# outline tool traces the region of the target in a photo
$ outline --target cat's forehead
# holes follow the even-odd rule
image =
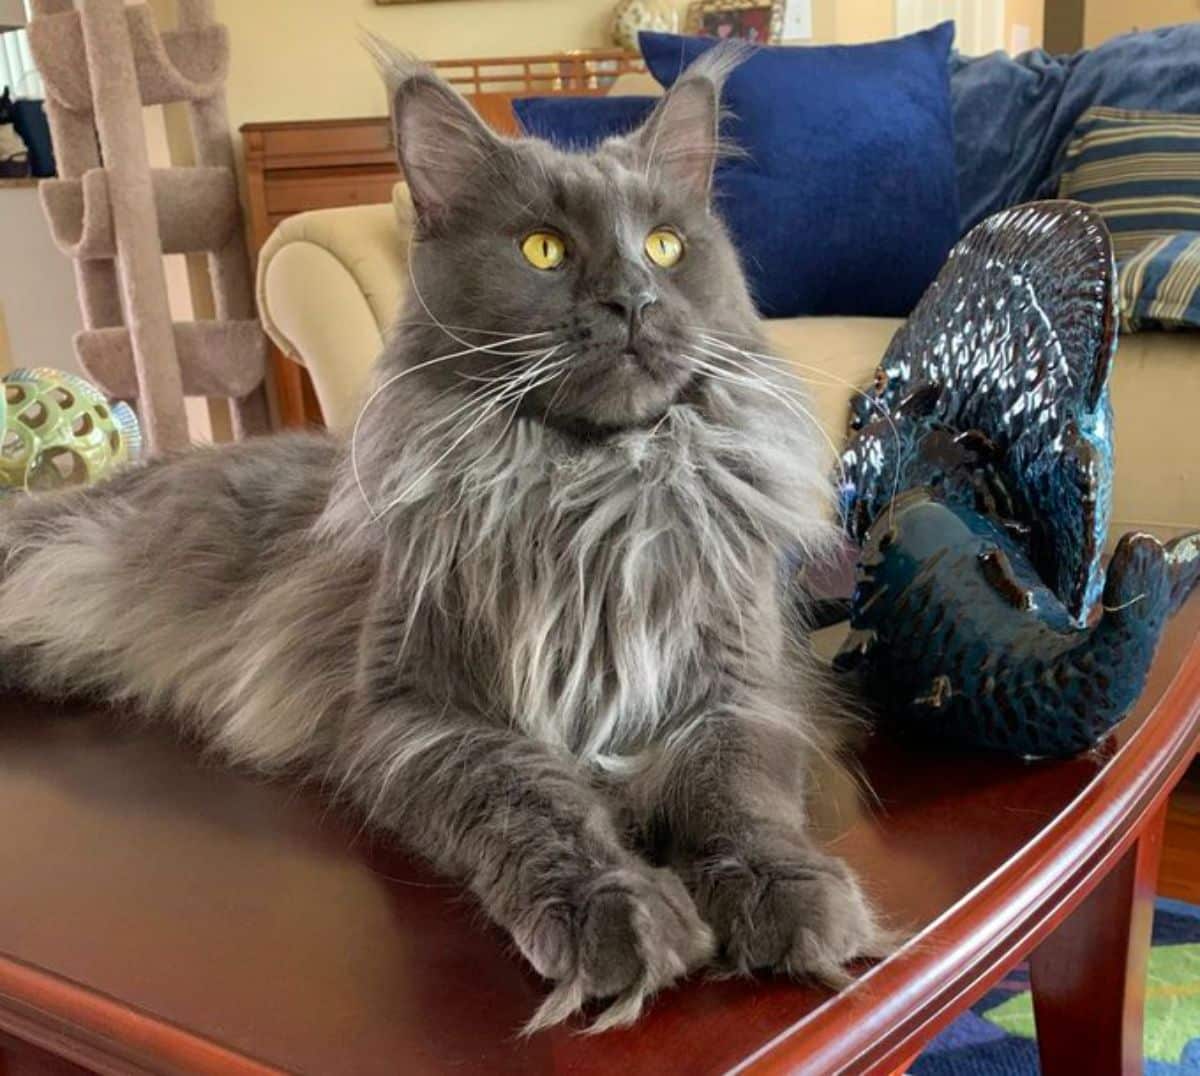
[[[523,148],[529,190],[537,191],[541,200],[548,202],[560,212],[570,215],[597,215],[612,216],[653,212],[669,199],[670,193],[648,176],[625,140],[611,140],[591,152],[566,152],[539,142],[527,142]]]

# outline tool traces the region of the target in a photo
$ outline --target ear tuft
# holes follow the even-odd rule
[[[736,151],[721,142],[721,92],[730,73],[757,50],[752,44],[739,41],[728,41],[712,47],[691,63],[675,82],[635,137],[647,173],[694,196],[707,199],[710,193],[713,170],[719,157]]]
[[[688,79],[699,78],[707,79],[715,88],[719,97],[729,76],[739,67],[761,50],[761,46],[740,39],[728,39],[721,42],[708,49],[689,64],[676,81],[675,86]]]
[[[414,55],[396,46],[379,35],[361,28],[359,34],[360,42],[374,62],[387,88],[389,100],[393,99],[397,91],[406,83],[419,77],[437,78],[432,68]]]
[[[361,40],[380,71],[388,91],[396,149],[404,177],[408,185],[419,224],[429,229],[441,221],[463,194],[472,178],[482,167],[493,167],[503,141],[485,125],[471,106],[427,64],[375,34],[364,32]]]

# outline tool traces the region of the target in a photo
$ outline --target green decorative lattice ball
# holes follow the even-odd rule
[[[140,454],[142,441],[137,419],[126,403],[111,404],[97,388],[77,375],[49,369],[21,369],[3,377],[4,407],[0,414],[0,489],[32,491],[93,483],[111,474],[116,468]]]

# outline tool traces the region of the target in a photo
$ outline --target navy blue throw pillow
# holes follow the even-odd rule
[[[731,114],[724,134],[748,155],[721,163],[715,179],[716,206],[738,246],[757,306],[765,316],[834,315],[902,316],[909,313],[940,268],[959,233],[959,211],[948,71],[954,24],[947,22],[927,31],[879,43],[849,46],[759,48],[728,77],[723,100]],[[642,32],[639,41],[650,72],[668,88],[686,65],[715,44],[715,39]]]
[[[659,99],[645,96],[584,97],[558,96],[521,98],[513,101],[513,109],[525,133],[550,141],[561,148],[583,150],[590,149],[609,137],[625,134],[641,125]]]

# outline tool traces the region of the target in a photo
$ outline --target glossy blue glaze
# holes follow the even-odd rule
[[[981,223],[954,249],[944,269],[887,350],[871,392],[856,403],[843,462],[842,504],[846,530],[862,547],[850,640],[838,660],[841,669],[855,669],[882,712],[921,732],[1032,756],[1072,754],[1093,745],[1118,721],[1140,692],[1164,621],[1200,578],[1200,535],[1166,546],[1146,535],[1126,535],[1104,573],[1101,554],[1109,523],[1112,475],[1112,417],[1107,381],[1117,337],[1115,274],[1109,236],[1096,212],[1075,202],[1043,202],[1008,210]]]

